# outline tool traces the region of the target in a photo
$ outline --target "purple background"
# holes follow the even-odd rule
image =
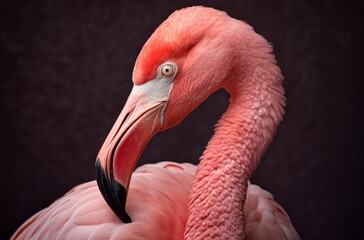
[[[131,75],[134,62],[143,44],[158,25],[173,11],[185,6],[201,4],[227,11],[230,16],[245,20],[273,44],[276,56],[285,78],[286,95],[288,99],[285,117],[272,144],[253,177],[253,181],[270,191],[289,213],[295,226],[303,239],[353,239],[356,234],[363,234],[360,228],[361,206],[363,201],[361,173],[363,168],[361,139],[363,135],[362,118],[363,64],[361,55],[363,42],[360,36],[363,25],[363,8],[357,3],[346,1],[277,1],[61,1],[28,1],[11,1],[1,3],[0,26],[0,57],[1,151],[2,162],[1,187],[1,209],[0,239],[6,239],[23,222],[33,214],[48,205],[75,185],[95,179],[94,163],[98,150],[119,113],[132,87]],[[140,160],[139,164],[166,160],[196,163],[213,131],[214,124],[227,106],[228,96],[221,90],[206,101],[180,125],[172,130],[158,134],[151,142]]]

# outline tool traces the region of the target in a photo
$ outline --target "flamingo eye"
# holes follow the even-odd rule
[[[172,76],[175,72],[175,66],[170,63],[165,63],[167,64],[162,65],[160,69],[160,71],[162,75],[163,76],[167,77]]]

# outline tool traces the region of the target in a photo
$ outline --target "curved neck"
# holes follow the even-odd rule
[[[184,239],[211,239],[213,235],[215,239],[244,239],[244,218],[243,211],[248,181],[259,162],[260,158],[271,141],[283,114],[283,107],[285,100],[281,83],[282,76],[272,56],[268,53],[266,64],[250,66],[250,70],[238,74],[244,78],[240,81],[232,81],[225,87],[231,94],[229,107],[218,122],[216,130],[201,158],[190,195],[189,212]]]

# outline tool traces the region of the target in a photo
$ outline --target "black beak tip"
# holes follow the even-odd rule
[[[125,208],[127,193],[125,187],[120,184],[111,177],[111,181],[108,179],[104,169],[101,166],[99,158],[96,162],[96,166],[97,182],[99,188],[102,195],[109,206],[120,219],[125,223],[131,223],[132,221],[130,217],[126,212]]]

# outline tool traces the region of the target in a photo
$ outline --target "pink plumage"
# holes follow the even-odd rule
[[[178,164],[171,162],[162,162],[155,164],[148,164],[137,169],[133,174],[133,180],[130,187],[130,198],[126,207],[134,218],[133,224],[123,224],[107,205],[99,192],[95,181],[85,183],[75,187],[48,207],[39,212],[22,225],[12,239],[139,239],[153,239],[157,240],[168,239],[182,239],[187,218],[187,210],[188,198],[197,166],[189,164]],[[245,228],[249,239],[255,240],[272,239],[271,236],[277,236],[273,239],[300,239],[292,226],[288,216],[279,204],[274,201],[272,195],[259,187],[251,184],[248,188],[244,214],[247,221]]]
[[[273,55],[271,46],[248,25],[214,9],[201,7],[191,7],[174,12],[153,34],[144,46],[136,62],[133,75],[134,87],[124,108],[105,141],[97,157],[98,185],[102,194],[98,190],[94,181],[78,186],[47,208],[33,216],[14,234],[13,239],[103,239],[289,239],[300,239],[287,214],[279,204],[274,201],[272,195],[257,186],[249,184],[249,180],[261,157],[271,141],[284,112],[285,100],[281,74]],[[182,121],[188,114],[218,88],[223,88],[231,94],[229,107],[218,122],[215,132],[202,156],[199,166],[166,162],[142,166],[135,171],[131,180],[131,174],[143,149],[154,134],[172,127]]]

